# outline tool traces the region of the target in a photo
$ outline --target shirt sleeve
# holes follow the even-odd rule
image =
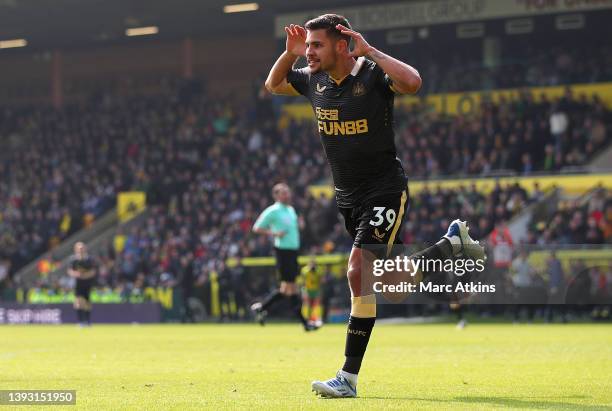
[[[300,69],[293,69],[288,73],[286,78],[288,83],[299,93],[304,96],[308,96],[309,92],[310,72],[308,68],[302,68]]]
[[[374,70],[375,71],[374,75],[376,88],[382,92],[386,96],[392,96],[396,93],[393,87],[393,82],[391,78],[377,65],[375,65]]]
[[[272,210],[269,206],[261,213],[255,222],[253,227],[254,229],[265,228],[269,228],[269,227],[272,222],[273,218],[273,214]]]

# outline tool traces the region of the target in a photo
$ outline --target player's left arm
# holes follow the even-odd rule
[[[337,27],[342,33],[350,36],[354,41],[354,48],[350,53],[351,56],[356,57],[365,56],[372,60],[385,72],[392,82],[391,86],[394,91],[399,94],[415,94],[420,89],[422,82],[421,78],[417,70],[413,67],[382,52],[369,44],[360,33],[353,31],[342,25],[337,25]]]
[[[69,276],[75,278],[80,278],[81,275],[79,271],[72,268],[68,268],[67,273],[68,271]]]

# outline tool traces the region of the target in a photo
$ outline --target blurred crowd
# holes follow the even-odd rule
[[[184,276],[193,276],[204,281],[211,272],[224,273],[226,259],[273,255],[272,244],[268,238],[252,235],[250,230],[258,211],[270,203],[268,191],[264,189],[258,203],[249,204],[250,200],[244,199],[244,210],[230,199],[218,199],[237,208],[221,213],[211,211],[205,204],[189,203],[192,194],[183,194],[184,205],[157,206],[153,207],[145,223],[127,233],[120,234],[102,255],[99,279],[100,284],[112,286],[118,285],[131,287],[136,283],[142,286],[156,286],[168,280],[180,281]],[[404,243],[420,246],[437,240],[445,231],[453,216],[461,216],[472,224],[472,232],[478,237],[485,237],[497,223],[505,221],[517,213],[532,200],[519,184],[502,188],[499,184],[490,194],[482,194],[473,186],[456,190],[424,190],[412,197],[409,214],[403,239]],[[333,201],[306,195],[306,202],[297,202],[298,210],[303,209],[306,222],[306,227],[302,234],[302,252],[349,252],[353,242],[346,233]],[[200,192],[199,198],[207,196]]]
[[[424,177],[446,175],[458,176],[467,175],[494,175],[504,171],[526,175],[538,172],[555,172],[564,168],[583,165],[612,140],[612,114],[597,97],[576,96],[568,88],[561,99],[552,100],[543,95],[536,102],[531,94],[525,93],[513,100],[502,98],[498,103],[484,102],[478,114],[472,115],[445,116],[432,111],[424,105],[403,106],[396,110],[396,128],[398,136],[398,152],[409,176]]]
[[[585,244],[589,245],[608,244],[612,242],[612,193],[608,190],[602,188],[596,190],[585,198],[581,198],[574,200],[563,200],[559,201],[553,212],[534,219],[530,227],[527,243],[539,245],[560,245]]]
[[[425,91],[432,93],[499,89],[529,86],[548,86],[612,81],[612,45],[585,41],[574,44],[570,42],[558,42],[554,45],[542,45],[528,41],[503,47],[503,55],[494,63],[483,65],[479,47],[474,47],[473,51],[462,49],[452,52],[453,48],[449,46],[450,53],[439,53],[437,48],[412,50],[406,61],[418,68],[425,80],[423,86]]]
[[[164,202],[174,194],[185,189],[182,185],[189,177],[184,171],[190,167],[198,167],[197,155],[205,156],[216,125],[210,118],[224,119],[224,105],[207,101],[204,96],[188,92],[190,88],[182,88],[162,98],[141,97],[123,98],[107,95],[97,96],[90,101],[70,105],[59,111],[41,107],[9,108],[0,111],[3,151],[0,155],[0,253],[11,262],[11,270],[15,271],[74,232],[91,224],[96,219],[115,206],[117,192],[130,189],[146,191],[151,202]],[[190,135],[197,119],[201,122],[198,135]],[[201,148],[201,152],[194,151],[194,147]]]

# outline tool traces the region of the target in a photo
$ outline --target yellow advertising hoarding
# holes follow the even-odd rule
[[[469,187],[474,183],[478,191],[486,193],[491,192],[497,183],[504,187],[510,184],[520,183],[523,188],[530,192],[534,189],[536,181],[541,190],[545,191],[553,187],[558,187],[563,189],[565,193],[575,195],[581,194],[597,186],[601,186],[612,190],[612,174],[590,174],[586,175],[565,175],[543,176],[523,176],[492,178],[473,178],[423,181],[413,181],[409,182],[409,187],[411,194],[419,192],[425,188],[435,190],[439,187],[444,188],[458,188],[462,186]],[[315,197],[323,196],[329,198],[335,193],[332,186],[328,185],[314,185],[309,187],[310,193]]]
[[[563,96],[566,92],[567,86],[552,86],[550,87],[539,87],[519,89],[508,89],[460,93],[436,94],[424,97],[427,104],[433,107],[437,112],[455,115],[460,114],[467,115],[476,113],[482,102],[487,101],[499,102],[502,98],[506,100],[517,100],[522,92],[531,94],[536,102],[540,101],[544,95],[549,100],[557,99]],[[569,86],[575,98],[581,95],[585,95],[589,100],[594,95],[598,96],[608,108],[612,108],[612,83],[598,83],[596,84],[582,84]],[[413,96],[406,96],[398,98],[398,104],[403,105],[407,104],[409,105],[418,102],[421,98]]]

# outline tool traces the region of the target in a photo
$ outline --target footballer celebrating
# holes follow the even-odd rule
[[[347,275],[352,298],[345,348],[345,362],[335,378],[325,381],[314,381],[311,386],[317,394],[327,397],[355,397],[358,374],[376,318],[376,300],[373,290],[364,282],[371,273],[371,262],[376,258],[386,258],[395,244],[400,244],[399,235],[408,203],[407,177],[396,154],[393,126],[393,107],[395,94],[415,94],[421,86],[421,79],[416,69],[374,48],[359,33],[352,30],[346,18],[331,13],[309,20],[304,27],[292,24],[286,28],[286,48],[272,68],[265,83],[267,89],[274,94],[305,96],[312,105],[323,147],[330,164],[339,211],[344,217],[346,229],[354,240],[348,263]],[[484,249],[469,237],[465,223],[455,219],[450,225],[447,233],[438,243],[412,256],[416,258],[443,259],[462,254],[470,258],[484,258]],[[298,70],[293,67],[300,56],[306,57],[307,67]]]

